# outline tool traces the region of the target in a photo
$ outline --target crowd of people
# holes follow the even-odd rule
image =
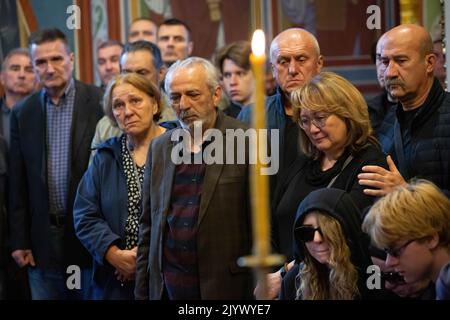
[[[207,299],[254,299],[262,285],[254,282],[251,270],[238,264],[238,259],[251,253],[253,247],[250,182],[251,151],[217,138],[216,133],[224,136],[230,131],[243,132],[251,127],[255,100],[255,79],[250,67],[250,42],[240,40],[217,50],[212,60],[191,56],[194,45],[189,26],[180,19],[167,19],[159,26],[144,17],[130,23],[126,45],[114,40],[106,40],[97,47],[97,69],[101,83],[98,87],[77,81],[73,75],[74,55],[63,32],[54,28],[40,30],[29,36],[29,49],[12,49],[2,63],[0,78],[5,94],[1,99],[2,117],[0,124],[0,299],[190,300]],[[406,24],[397,26],[384,33],[373,48],[381,94],[368,101],[345,77],[321,69],[327,65],[315,35],[301,28],[289,28],[276,35],[270,46],[265,113],[269,132],[276,131],[278,139],[267,144],[271,150],[278,150],[279,170],[269,178],[272,249],[285,257],[285,264],[267,273],[268,296],[272,299],[299,300],[422,299],[450,299],[450,95],[444,89],[442,59],[430,35],[423,26]],[[202,154],[215,145],[222,145],[226,163],[208,161]],[[375,266],[383,286],[374,289],[368,285],[369,269]],[[78,267],[79,281],[75,288],[67,285],[69,265]],[[174,153],[188,161],[174,162]]]

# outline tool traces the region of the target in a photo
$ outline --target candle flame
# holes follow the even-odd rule
[[[252,51],[255,56],[259,56],[264,55],[265,49],[265,36],[263,30],[259,29],[255,30],[254,34],[253,34],[251,46],[252,47]]]

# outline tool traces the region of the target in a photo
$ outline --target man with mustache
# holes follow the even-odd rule
[[[450,185],[450,95],[443,90],[438,80],[434,77],[433,73],[436,63],[436,57],[433,51],[433,44],[429,33],[422,26],[406,24],[398,26],[385,33],[380,40],[380,60],[384,67],[384,75],[386,88],[392,97],[399,101],[395,115],[394,128],[391,132],[390,144],[383,144],[384,151],[389,154],[388,158],[389,170],[375,166],[363,167],[363,172],[358,176],[360,184],[373,188],[363,190],[367,195],[382,196],[392,191],[395,187],[406,184],[405,180],[415,177],[429,180],[448,192]]]
[[[234,163],[207,163],[205,156],[209,144],[208,129],[216,128],[214,136],[220,132],[223,136],[231,129],[246,129],[245,125],[218,110],[221,92],[216,68],[204,58],[192,57],[174,63],[167,72],[165,86],[173,109],[183,127],[171,130],[154,139],[151,143],[147,160],[144,184],[143,210],[140,221],[138,250],[137,254],[135,295],[137,299],[195,300],[200,299],[250,299],[252,295],[252,279],[250,270],[237,266],[237,258],[249,253],[251,249],[251,232],[248,185],[248,162],[239,165],[233,157]],[[184,143],[182,161],[177,161],[179,143]],[[200,131],[201,141],[195,141],[196,129]],[[235,148],[233,153],[236,157],[238,153],[249,152]],[[224,160],[229,151],[225,146],[229,143],[224,143]],[[176,137],[180,135],[184,139],[180,142]]]

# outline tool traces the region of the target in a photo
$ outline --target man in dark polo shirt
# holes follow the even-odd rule
[[[147,162],[144,186],[143,212],[141,218],[137,262],[135,295],[137,299],[252,299],[252,280],[250,271],[237,266],[237,259],[251,251],[251,231],[248,196],[248,164],[223,164],[217,163],[207,164],[201,153],[212,141],[205,136],[212,127],[225,136],[225,129],[245,129],[245,125],[218,110],[221,92],[216,69],[205,59],[193,57],[173,63],[167,74],[165,85],[172,107],[183,127],[166,132],[152,142]],[[176,136],[195,136],[196,129],[200,130],[201,141],[184,144],[188,147],[183,150],[183,161],[177,161],[173,151],[180,143]],[[229,150],[224,148],[224,159]],[[234,149],[234,156],[239,153]]]

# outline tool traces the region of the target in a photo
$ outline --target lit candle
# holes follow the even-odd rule
[[[259,133],[261,129],[266,129],[265,116],[265,88],[264,84],[265,78],[265,36],[263,31],[259,29],[254,32],[252,40],[252,53],[250,57],[250,61],[255,80],[255,106],[253,114],[253,126],[258,133],[258,142],[256,145],[256,165],[252,166],[251,185],[253,204],[254,248],[254,255],[264,258],[269,254],[269,229],[268,220],[269,222],[268,208],[269,204],[268,199],[268,185],[267,176],[261,174],[261,169],[262,165],[260,159],[260,154],[265,154],[265,147],[267,140],[261,142]]]
[[[269,214],[269,201],[267,176],[261,174],[262,165],[260,159],[260,155],[265,154],[267,139],[259,135],[260,129],[266,129],[265,112],[265,63],[266,59],[265,52],[265,36],[263,30],[256,30],[253,35],[252,42],[252,53],[250,57],[250,61],[255,80],[255,107],[254,109],[252,123],[257,132],[258,137],[256,147],[256,164],[252,166],[251,173],[252,214],[253,236],[253,254],[257,261],[257,276],[259,285],[262,286],[261,295],[259,298],[265,299],[267,294],[267,286],[265,280],[265,275],[267,271],[267,259],[270,253]]]
[[[252,210],[253,248],[253,252],[251,256],[243,257],[237,261],[241,266],[254,267],[259,289],[256,294],[256,299],[268,299],[268,294],[266,276],[272,266],[283,264],[284,258],[280,255],[269,254],[271,250],[270,241],[269,193],[268,190],[268,176],[262,174],[263,165],[260,160],[260,155],[266,155],[267,141],[268,143],[267,135],[259,135],[261,129],[266,129],[265,112],[265,62],[266,58],[265,53],[265,38],[263,30],[255,30],[252,41],[252,53],[250,56],[250,61],[255,80],[255,106],[253,114],[252,123],[257,132],[257,137],[256,150],[249,150],[255,155],[256,163],[251,166],[251,188]]]

